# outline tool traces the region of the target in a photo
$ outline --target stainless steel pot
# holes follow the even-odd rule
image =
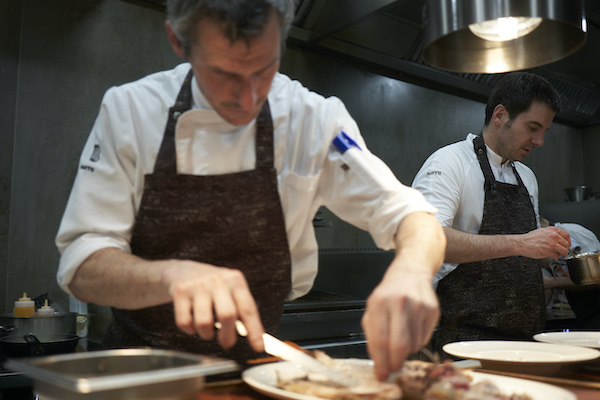
[[[12,316],[12,314],[6,314],[0,315],[0,337],[9,334],[24,335],[29,333],[38,334],[75,334],[77,327],[77,318],[80,314],[69,312],[67,313],[57,313],[53,316],[38,317],[38,316],[22,318]]]
[[[600,251],[594,251],[596,252],[583,253],[572,256],[565,259],[568,267],[571,280],[575,283],[581,285],[587,285],[600,284]]]
[[[592,188],[585,186],[577,186],[564,189],[565,192],[569,201],[575,201],[575,202],[587,200],[590,198]]]

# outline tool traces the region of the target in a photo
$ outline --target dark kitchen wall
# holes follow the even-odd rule
[[[20,0],[0,3],[0,113],[0,288],[8,288],[7,272],[9,225],[11,198],[11,190],[12,170],[15,124],[17,88],[18,65],[20,22],[19,16],[22,5]],[[0,313],[4,311],[4,296],[0,296]]]
[[[96,116],[103,93],[111,86],[133,80],[155,71],[170,68],[180,62],[172,53],[164,33],[164,13],[120,0],[15,0],[0,2],[1,49],[0,102],[2,113],[0,117],[0,238],[6,239],[0,242],[0,284],[5,289],[0,296],[0,311],[10,311],[13,301],[25,291],[34,296],[47,292],[64,310],[67,306],[67,296],[56,286],[55,275],[59,257],[54,240],[76,171],[79,154]],[[340,96],[355,117],[371,149],[388,163],[402,182],[409,184],[423,161],[438,147],[464,138],[468,132],[479,132],[483,122],[483,104],[371,73],[345,61],[296,48],[288,48],[280,69],[321,94]],[[587,184],[600,188],[600,179],[594,165],[595,152],[583,147],[583,131],[555,123],[547,138],[545,147],[536,151],[526,162],[538,173],[542,203],[563,201],[562,188],[588,180]],[[362,236],[335,222],[333,228],[318,228],[318,237],[324,247],[368,247],[372,245]],[[598,144],[596,131],[585,144]]]
[[[583,150],[584,172],[584,179],[582,183],[591,187],[596,192],[600,192],[600,159],[599,155],[600,151],[600,126],[592,126],[594,127],[587,128],[583,130]]]
[[[56,299],[63,310],[68,308],[68,297],[58,288],[55,277],[59,256],[53,241],[75,176],[80,152],[96,117],[103,94],[109,87],[139,78],[149,73],[172,67],[181,61],[173,53],[164,34],[164,13],[117,0],[24,0],[16,1],[0,1],[0,19],[3,34],[10,27],[15,27],[1,37],[1,57],[12,62],[1,64],[0,88],[17,88],[0,92],[2,108],[0,154],[2,192],[0,196],[0,236],[8,238],[0,243],[0,282],[5,290],[0,291],[0,312],[12,311],[13,301],[25,291],[32,297],[48,292],[51,299]],[[3,164],[13,160],[6,170]],[[5,110],[11,111],[12,115],[5,115]]]

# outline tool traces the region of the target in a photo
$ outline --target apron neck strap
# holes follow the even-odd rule
[[[272,168],[274,164],[273,127],[273,123],[268,100],[266,100],[257,118],[256,123],[256,168],[262,169],[263,168]]]
[[[162,142],[159,151],[154,168],[154,173],[161,174],[176,174],[176,161],[175,138],[175,130],[179,116],[192,107],[192,98],[191,83],[193,76],[193,70],[190,69],[182,85],[174,105],[169,110],[168,120],[165,128]]]
[[[487,152],[482,133],[474,138],[473,143],[474,149],[482,170],[485,178],[484,189],[493,189],[496,180],[493,174],[487,155]],[[509,162],[511,163],[511,167],[516,178],[519,186],[525,188],[521,178],[516,169],[513,162]]]

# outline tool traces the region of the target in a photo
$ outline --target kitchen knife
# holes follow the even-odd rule
[[[309,372],[318,373],[323,375],[333,382],[343,386],[355,386],[359,384],[357,380],[341,372],[333,369],[325,365],[313,357],[305,353],[267,333],[263,333],[263,340],[266,354],[267,353],[298,365]]]
[[[315,358],[296,348],[267,333],[263,333],[263,340],[266,353],[280,358],[286,361],[294,363],[309,372],[322,374],[335,383],[344,386],[355,386],[359,384],[357,380],[341,372],[331,368],[322,363]],[[236,329],[239,335],[244,337],[248,335],[245,325],[237,319],[236,324]],[[215,326],[220,330],[221,324],[216,321]]]

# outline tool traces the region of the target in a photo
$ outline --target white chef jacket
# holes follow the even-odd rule
[[[274,126],[274,160],[292,262],[292,289],[288,299],[299,297],[310,290],[317,271],[318,250],[312,220],[319,207],[324,205],[342,219],[369,232],[378,246],[385,250],[394,248],[394,237],[399,224],[406,215],[416,211],[436,212],[418,191],[400,183],[389,168],[368,150],[356,124],[340,100],[334,97],[325,98],[304,88],[300,83],[278,73],[274,78],[268,97]],[[68,287],[79,265],[94,252],[103,248],[112,247],[131,252],[129,243],[144,187],[144,176],[152,172],[163,135],[169,108],[173,105],[190,65],[185,63],[172,70],[156,73],[131,83],[109,89],[103,99],[99,114],[80,158],[79,169],[56,239],[61,256],[57,278],[61,287],[69,293]],[[193,108],[178,118],[175,142],[178,174],[214,175],[255,169],[255,120],[244,126],[231,126],[213,110],[199,89],[194,78],[192,82]],[[342,131],[353,138],[363,150],[347,151],[343,156],[331,146],[332,139]],[[350,169],[341,167],[350,153],[355,156]]]
[[[470,133],[465,140],[443,147],[434,152],[425,162],[413,180],[412,186],[420,191],[431,204],[438,209],[437,218],[441,225],[451,227],[467,233],[479,233],[483,214],[484,197],[484,176],[474,150],[473,140],[476,135]],[[497,154],[486,145],[488,158],[496,181],[517,185],[517,180],[509,161],[502,164],[502,157]],[[532,170],[520,161],[513,163],[528,192],[535,211],[537,225],[539,226],[538,187],[536,178]],[[434,287],[438,288],[437,283],[457,267],[457,263],[444,263],[434,279]]]

